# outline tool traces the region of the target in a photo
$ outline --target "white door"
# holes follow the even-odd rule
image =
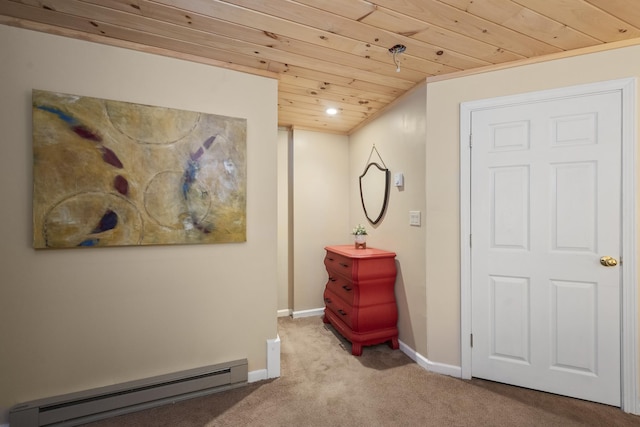
[[[553,99],[473,111],[471,118],[472,143],[471,154],[471,268],[472,376],[613,405],[620,406],[620,266],[602,266],[600,257],[611,256],[610,265],[621,259],[621,146],[622,112],[620,90],[602,93]]]

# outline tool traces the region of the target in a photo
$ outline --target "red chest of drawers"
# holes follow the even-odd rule
[[[394,290],[396,275],[395,253],[373,248],[355,249],[353,245],[325,246],[326,254],[324,261],[329,277],[324,293],[325,307],[323,321],[330,324],[342,335],[352,343],[352,355],[362,355],[362,346],[378,344],[389,341],[391,347],[395,349],[399,348],[397,322],[398,314]]]

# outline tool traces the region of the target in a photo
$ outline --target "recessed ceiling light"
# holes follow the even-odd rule
[[[336,115],[338,111],[336,108],[328,108],[325,110],[326,114],[331,115]]]

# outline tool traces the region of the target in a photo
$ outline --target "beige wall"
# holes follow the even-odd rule
[[[0,127],[2,131],[0,167],[0,424],[6,421],[8,407],[22,401],[131,380],[246,357],[251,372],[266,370],[266,340],[277,336],[276,225],[277,81],[192,63],[8,27],[0,25]],[[31,216],[31,92],[33,88],[246,118],[248,163],[247,242],[238,244],[50,250],[33,251]]]
[[[640,46],[635,46],[546,62],[437,82],[427,84],[426,195],[427,201],[426,232],[427,356],[430,360],[460,366],[460,319],[459,194],[459,104],[467,101],[622,78],[640,76]]]
[[[277,276],[278,288],[278,316],[284,316],[289,315],[293,304],[293,279],[291,273],[293,269],[291,245],[292,233],[292,197],[290,189],[291,179],[292,165],[290,161],[290,153],[292,146],[292,131],[289,129],[278,129],[278,169],[277,173],[278,189],[278,193],[277,197],[278,203],[278,259]]]
[[[378,118],[350,136],[350,170],[348,184],[350,195],[350,228],[360,223],[366,226],[368,231],[367,246],[393,251],[397,254],[398,275],[395,289],[399,312],[399,339],[422,355],[426,355],[425,271],[424,267],[425,253],[425,164],[426,102],[425,85],[420,85]],[[383,219],[375,226],[371,225],[364,215],[359,192],[359,176],[363,173],[374,144],[391,176],[401,171],[404,175],[404,189],[391,185],[387,211]],[[409,225],[409,211],[422,211],[423,227]],[[375,151],[370,160],[381,163]]]
[[[293,266],[293,314],[307,310],[316,310],[324,307],[323,293],[327,280],[327,275],[323,262],[325,253],[324,246],[350,243],[349,210],[349,150],[348,137],[344,136],[294,129],[293,136]]]

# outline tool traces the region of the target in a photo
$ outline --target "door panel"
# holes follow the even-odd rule
[[[561,369],[577,371],[577,373],[585,373],[596,374],[597,340],[597,298],[596,294],[597,284],[593,283],[558,281],[552,281],[550,324],[552,333],[551,364],[551,369]]]
[[[498,248],[509,249],[519,249],[526,250],[529,246],[529,168],[525,166],[495,168],[490,171],[492,200],[491,207],[491,246],[494,250]]]
[[[515,363],[530,363],[529,333],[530,327],[529,298],[529,281],[524,278],[491,276],[491,330],[492,336],[491,357],[497,359],[501,358]]]
[[[471,250],[472,359],[473,376],[614,405],[620,405],[620,268],[600,265],[600,257],[606,254],[619,260],[621,217],[620,207],[621,117],[621,92],[612,91],[593,94],[474,110],[471,117],[473,144],[471,152],[471,228],[473,244]]]
[[[551,177],[552,195],[556,195],[551,201],[551,218],[552,222],[551,237],[553,251],[585,251],[593,253],[597,251],[596,245],[597,191],[597,162],[575,162],[551,165]]]

